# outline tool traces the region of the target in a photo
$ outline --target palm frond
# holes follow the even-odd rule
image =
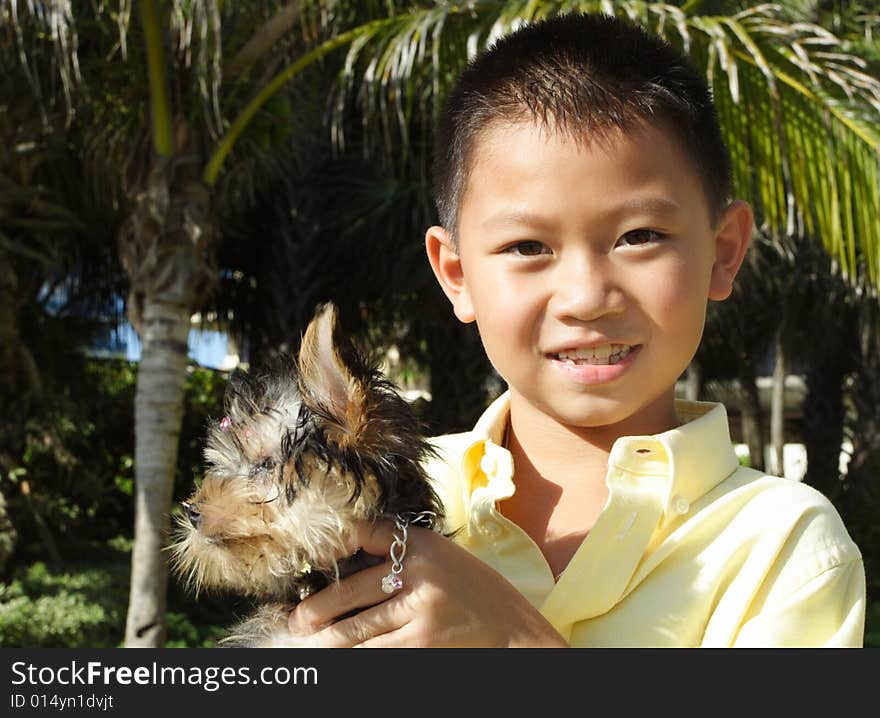
[[[417,108],[428,107],[435,117],[445,92],[466,62],[478,51],[524,22],[567,12],[603,12],[623,16],[642,25],[684,50],[705,72],[717,102],[722,129],[733,153],[735,191],[754,205],[764,231],[781,236],[803,231],[820,240],[836,259],[840,271],[852,281],[863,281],[876,290],[880,282],[880,190],[877,179],[880,168],[880,81],[867,72],[864,60],[843,51],[843,42],[826,29],[790,16],[781,4],[761,4],[732,15],[716,16],[691,15],[674,5],[626,0],[619,2],[560,0],[484,0],[467,2],[417,3],[408,11],[376,21],[349,46],[336,89],[334,136],[344,140],[343,116],[352,102],[361,109],[364,126],[375,128],[375,135],[388,151],[402,147]]]
[[[48,3],[21,3],[17,0],[0,0],[0,28],[6,27],[11,28],[15,38],[16,49],[21,69],[41,107],[45,119],[46,109],[43,104],[45,100],[41,80],[47,73],[41,70],[41,65],[53,65],[61,82],[67,110],[70,115],[73,111],[72,93],[74,88],[81,80],[78,56],[78,37],[73,19],[72,4],[70,0],[58,0]],[[41,35],[47,39],[41,45],[49,49],[49,53],[33,53],[33,38]],[[19,5],[24,4],[24,14]]]

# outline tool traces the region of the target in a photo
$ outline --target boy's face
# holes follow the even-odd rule
[[[453,249],[448,235],[440,227],[429,228],[426,240],[431,263],[461,322],[476,321],[488,357],[510,387],[512,406],[572,427],[615,427],[617,435],[660,432],[674,425],[674,384],[690,363],[701,338],[708,299],[725,299],[748,244],[753,219],[748,204],[736,202],[713,224],[698,177],[674,140],[658,129],[646,127],[641,132],[617,133],[600,143],[583,144],[528,122],[492,127],[478,140],[459,215],[458,247]]]

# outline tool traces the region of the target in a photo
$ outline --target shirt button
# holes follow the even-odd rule
[[[487,476],[494,475],[497,467],[497,463],[496,459],[488,454],[485,454],[480,461],[480,467],[482,472]]]
[[[690,503],[683,497],[679,494],[676,494],[672,500],[672,507],[674,511],[680,515],[686,515],[690,510]]]

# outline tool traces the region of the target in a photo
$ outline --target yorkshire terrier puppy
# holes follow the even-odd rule
[[[412,408],[360,349],[342,337],[332,304],[321,307],[305,332],[298,358],[279,370],[234,373],[226,392],[224,419],[209,426],[204,456],[209,467],[203,480],[184,505],[177,522],[178,540],[171,548],[174,568],[195,589],[226,588],[257,598],[261,606],[253,616],[236,626],[222,644],[235,647],[304,645],[288,631],[288,615],[303,597],[364,567],[380,563],[385,559],[347,550],[353,522],[427,511],[435,516],[434,526],[439,525],[443,511],[422,466],[433,451]]]

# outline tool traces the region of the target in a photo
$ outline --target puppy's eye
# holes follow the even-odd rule
[[[277,465],[276,461],[271,457],[266,457],[256,464],[254,466],[251,471],[251,478],[264,478],[272,473],[275,469]]]

